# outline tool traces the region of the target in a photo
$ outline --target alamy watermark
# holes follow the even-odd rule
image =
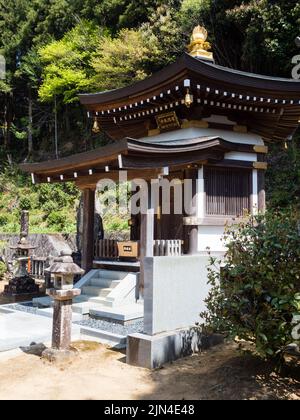
[[[196,192],[200,192],[203,187],[203,180],[199,179],[174,179],[170,180],[164,177],[147,181],[141,178],[128,182],[127,171],[123,171],[119,173],[119,178],[118,183],[108,178],[102,180],[98,183],[97,190],[99,194],[101,208],[106,207],[114,210],[121,215],[131,213],[132,215],[145,214],[151,209],[157,214],[160,213],[166,215],[174,214],[177,215],[195,216],[198,212],[198,202]]]
[[[300,340],[300,314],[298,315],[294,315],[293,319],[292,324],[294,327],[292,331],[292,338],[297,341]]]
[[[6,60],[4,56],[0,54],[0,80],[4,80],[6,76]]]

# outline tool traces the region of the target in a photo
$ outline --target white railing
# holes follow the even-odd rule
[[[183,252],[183,241],[181,240],[157,240],[155,241],[154,242],[154,256],[181,256]]]
[[[183,240],[154,240],[154,247],[153,252],[154,256],[181,256],[183,253]],[[103,240],[97,240],[95,243],[95,259],[118,259],[118,241],[109,239],[105,239]]]

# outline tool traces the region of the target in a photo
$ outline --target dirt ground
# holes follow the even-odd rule
[[[126,365],[124,353],[107,349],[106,347],[95,343],[83,343],[75,344],[80,350],[80,355],[71,363],[52,365],[36,356],[24,354],[13,359],[4,361],[0,359],[0,399],[43,400],[80,400],[113,400],[117,399],[142,400],[154,399],[161,400],[204,400],[277,399],[300,400],[300,371],[292,369],[287,376],[277,374],[272,371],[272,367],[251,356],[243,356],[238,352],[236,344],[225,344],[203,353],[179,361],[152,372],[147,370]]]

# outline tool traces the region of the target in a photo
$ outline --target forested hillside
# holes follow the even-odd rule
[[[291,77],[291,58],[299,52],[294,40],[300,33],[300,3],[296,0],[251,0],[247,1],[225,0],[9,0],[0,0],[0,54],[5,56],[7,64],[6,80],[0,80],[0,167],[1,175],[0,198],[0,230],[4,224],[9,231],[15,231],[16,217],[5,213],[5,209],[18,208],[16,201],[24,207],[23,199],[32,202],[26,204],[36,212],[37,221],[46,220],[42,228],[51,230],[51,218],[55,218],[54,229],[59,227],[57,220],[67,218],[60,213],[63,206],[72,221],[78,196],[70,187],[53,187],[52,196],[69,196],[50,210],[49,203],[40,202],[39,194],[24,177],[17,176],[12,164],[27,160],[36,161],[90,149],[111,141],[100,134],[93,134],[91,124],[77,99],[78,92],[93,92],[116,88],[146,77],[173,61],[185,50],[193,27],[199,23],[206,26],[217,63],[228,67],[275,76]],[[270,204],[284,206],[296,201],[299,194],[299,150],[295,139],[286,151],[280,146],[273,150],[268,187]],[[75,225],[66,221],[63,229],[72,230]]]

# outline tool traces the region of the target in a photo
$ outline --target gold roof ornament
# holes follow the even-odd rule
[[[97,117],[95,117],[94,120],[94,122],[92,130],[93,133],[96,134],[100,133],[101,129],[100,130],[99,122]]]
[[[188,48],[190,55],[196,58],[203,59],[211,61],[214,61],[213,57],[213,53],[208,51],[211,49],[211,45],[207,40],[208,34],[207,30],[203,27],[201,26],[197,26],[193,31],[193,33],[191,37],[191,42]]]

